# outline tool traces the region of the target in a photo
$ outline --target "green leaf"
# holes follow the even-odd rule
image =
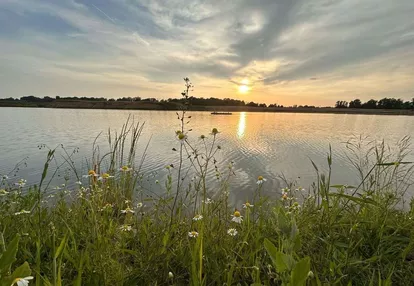
[[[66,233],[59,246],[57,250],[56,251],[54,258],[55,259],[57,259],[60,255],[66,246],[67,241],[68,237],[68,233]]]
[[[270,257],[277,272],[280,273],[284,272],[290,269],[294,263],[294,261],[292,257],[277,250],[277,249],[273,243],[267,239],[265,239],[264,242],[264,246]]]
[[[309,257],[305,257],[298,262],[294,268],[291,274],[291,285],[299,286],[301,285],[305,285],[306,281],[308,277],[308,274],[310,270],[310,259]]]
[[[358,204],[366,204],[377,205],[377,202],[371,199],[367,198],[360,198],[344,194],[336,193],[332,193],[328,195],[331,196],[345,198]]]
[[[16,236],[10,243],[7,248],[5,252],[2,255],[0,259],[0,273],[4,274],[9,271],[9,270],[11,266],[16,260],[16,254],[18,249],[18,245],[20,237]]]
[[[28,262],[24,262],[22,265],[15,269],[11,276],[11,277],[13,280],[17,278],[23,278],[31,275],[31,270],[29,265]]]

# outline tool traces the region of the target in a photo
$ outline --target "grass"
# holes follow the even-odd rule
[[[185,110],[177,114],[181,127],[176,133],[179,147],[177,151],[179,165],[166,165],[168,173],[162,194],[149,193],[140,185],[143,178],[140,169],[147,150],[136,165],[136,148],[143,126],[129,120],[119,133],[108,132],[110,151],[102,155],[95,143],[89,174],[78,174],[67,151],[64,160],[79,179],[84,175],[85,186],[72,187],[69,183],[52,197],[47,194],[49,164],[56,159],[56,150],[49,150],[40,183],[24,192],[24,181],[19,186],[2,179],[0,195],[0,285],[9,285],[22,281],[17,279],[34,276],[30,283],[38,285],[411,285],[414,280],[414,203],[407,204],[404,199],[412,178],[413,165],[404,160],[409,151],[409,138],[404,138],[397,147],[397,152],[388,149],[384,143],[370,143],[368,149],[361,145],[362,140],[348,142],[349,156],[361,178],[358,186],[332,185],[330,181],[333,157],[330,151],[327,156],[328,172],[324,175],[315,164],[315,184],[306,191],[288,182],[280,194],[270,197],[261,195],[266,187],[266,178],[252,178],[253,200],[243,205],[230,205],[228,183],[234,175],[232,163],[223,171],[216,166],[215,154],[222,148],[215,143],[220,131],[214,128],[210,135],[194,138],[186,128],[190,117]],[[218,186],[210,186],[206,183],[208,175],[218,177]],[[183,95],[187,97],[192,85],[186,80],[186,90]]]

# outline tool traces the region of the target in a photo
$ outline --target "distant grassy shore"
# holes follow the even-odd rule
[[[0,101],[0,107],[25,107],[48,108],[90,109],[114,109],[137,110],[181,110],[184,105],[180,103],[172,102],[160,102],[138,101],[131,102],[119,101],[105,101],[67,100],[56,100],[52,102],[36,102],[14,101]],[[324,113],[347,114],[364,114],[387,115],[414,115],[414,110],[392,109],[379,109],[347,108],[330,108],[326,107],[320,108],[312,108],[300,107],[296,108],[292,107],[262,107],[240,106],[190,106],[188,110],[197,111],[220,111],[239,112],[243,111],[254,112],[279,112],[302,113]]]

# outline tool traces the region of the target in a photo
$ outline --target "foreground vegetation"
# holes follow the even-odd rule
[[[127,122],[119,134],[108,133],[110,152],[100,155],[95,146],[90,169],[87,174],[80,174],[73,168],[74,176],[80,181],[77,187],[68,183],[50,196],[47,180],[51,177],[49,166],[57,156],[55,149],[48,152],[40,184],[26,190],[25,181],[21,180],[13,184],[9,178],[3,177],[0,188],[0,285],[26,285],[30,283],[37,285],[392,285],[411,285],[414,280],[414,206],[404,201],[405,194],[412,183],[412,164],[404,161],[409,149],[408,138],[401,141],[397,152],[388,151],[384,143],[374,144],[362,156],[360,143],[349,142],[349,157],[361,179],[358,186],[331,185],[332,153],[327,156],[328,171],[325,175],[315,164],[315,185],[305,190],[286,180],[286,187],[269,197],[263,195],[268,183],[262,176],[252,179],[252,197],[242,205],[230,205],[233,190],[227,187],[235,175],[231,161],[225,170],[217,167],[216,156],[223,148],[215,143],[220,131],[213,127],[211,134],[198,136],[189,131],[186,124],[192,117],[183,111],[177,114],[181,128],[175,132],[177,161],[166,166],[167,175],[165,181],[155,182],[164,186],[164,193],[150,193],[142,186],[143,177],[136,159],[137,145],[143,126]],[[65,162],[74,168],[70,153],[66,153]],[[217,177],[217,183],[210,185],[206,181],[209,176]],[[185,97],[192,85],[187,80]]]

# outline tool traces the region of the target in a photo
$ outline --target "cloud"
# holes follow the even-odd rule
[[[160,98],[179,96],[182,86],[182,77],[189,76],[196,85],[196,95],[239,98],[270,103],[331,105],[337,100],[349,100],[357,96],[363,100],[388,96],[411,98],[414,91],[414,78],[408,76],[414,73],[414,1],[408,0],[395,2],[376,0],[241,0],[233,1],[205,0],[71,0],[63,1],[41,0],[2,0],[0,4],[0,82],[2,86],[0,97],[21,96],[30,93],[38,95],[66,94],[80,96],[154,96]],[[244,79],[249,79],[252,92],[248,95],[237,94],[237,85]]]

